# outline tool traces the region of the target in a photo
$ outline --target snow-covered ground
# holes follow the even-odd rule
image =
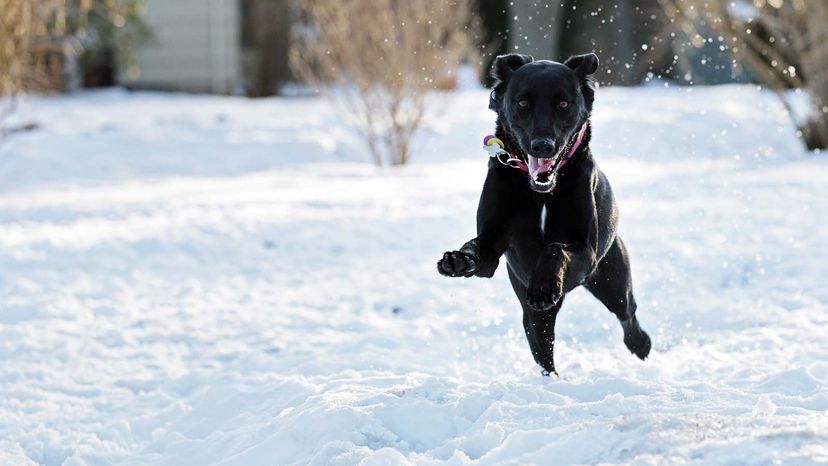
[[[37,130],[13,134],[0,148],[0,464],[93,465],[476,464],[665,463],[720,464],[820,463],[828,460],[828,158],[805,153],[775,96],[750,87],[600,89],[595,112],[594,154],[613,185],[621,207],[621,232],[631,252],[640,322],[652,335],[655,349],[645,363],[626,352],[615,318],[583,290],[570,295],[558,320],[557,363],[561,378],[542,378],[525,343],[519,309],[502,267],[492,280],[438,277],[434,266],[443,251],[457,247],[474,235],[474,213],[487,161],[479,142],[493,128],[485,89],[454,94],[417,140],[414,164],[403,169],[374,169],[360,144],[321,98],[259,100],[112,91],[27,100],[12,123],[37,122]]]

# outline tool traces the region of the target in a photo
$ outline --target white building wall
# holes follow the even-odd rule
[[[168,89],[197,92],[234,93],[241,87],[240,56],[240,13],[238,0],[145,0],[144,18],[154,35],[154,41],[136,52],[137,70],[121,76],[122,84],[132,87]]]

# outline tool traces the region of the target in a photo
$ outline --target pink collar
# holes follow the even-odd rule
[[[582,143],[585,136],[588,124],[585,122],[582,126],[575,141],[573,145],[569,151],[564,161],[560,164],[559,169],[563,167],[572,157],[576,152]]]
[[[525,162],[519,158],[512,155],[507,152],[501,147],[501,150],[496,155],[492,155],[500,162],[505,165],[520,169],[521,171],[528,172],[528,168]],[[559,170],[564,167],[577,151],[582,143],[585,136],[588,124],[584,122],[573,144],[563,161],[559,164],[558,169]],[[494,135],[489,135],[484,138],[484,147],[486,147],[491,139],[496,139]],[[505,161],[499,157],[503,154],[509,156]]]

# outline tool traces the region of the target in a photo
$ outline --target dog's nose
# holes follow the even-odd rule
[[[550,156],[554,152],[555,146],[555,140],[551,138],[536,138],[531,141],[531,149],[534,155],[542,157],[545,156]]]

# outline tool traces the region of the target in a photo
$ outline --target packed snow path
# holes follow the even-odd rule
[[[557,362],[560,378],[542,378],[525,343],[519,307],[509,287],[503,262],[494,279],[446,279],[434,270],[440,255],[473,237],[475,208],[487,164],[479,140],[493,129],[485,90],[458,92],[418,138],[413,164],[403,169],[374,169],[360,144],[322,99],[242,99],[112,91],[27,100],[11,123],[37,123],[37,130],[13,134],[0,146],[0,464],[91,465],[112,464],[221,465],[348,464],[520,464],[621,463],[764,464],[776,461],[807,464],[828,461],[828,158],[805,153],[775,96],[749,87],[600,89],[595,111],[593,151],[614,187],[621,209],[620,231],[631,253],[639,319],[655,344],[646,363],[627,353],[615,318],[581,289],[569,295],[558,320]]]

